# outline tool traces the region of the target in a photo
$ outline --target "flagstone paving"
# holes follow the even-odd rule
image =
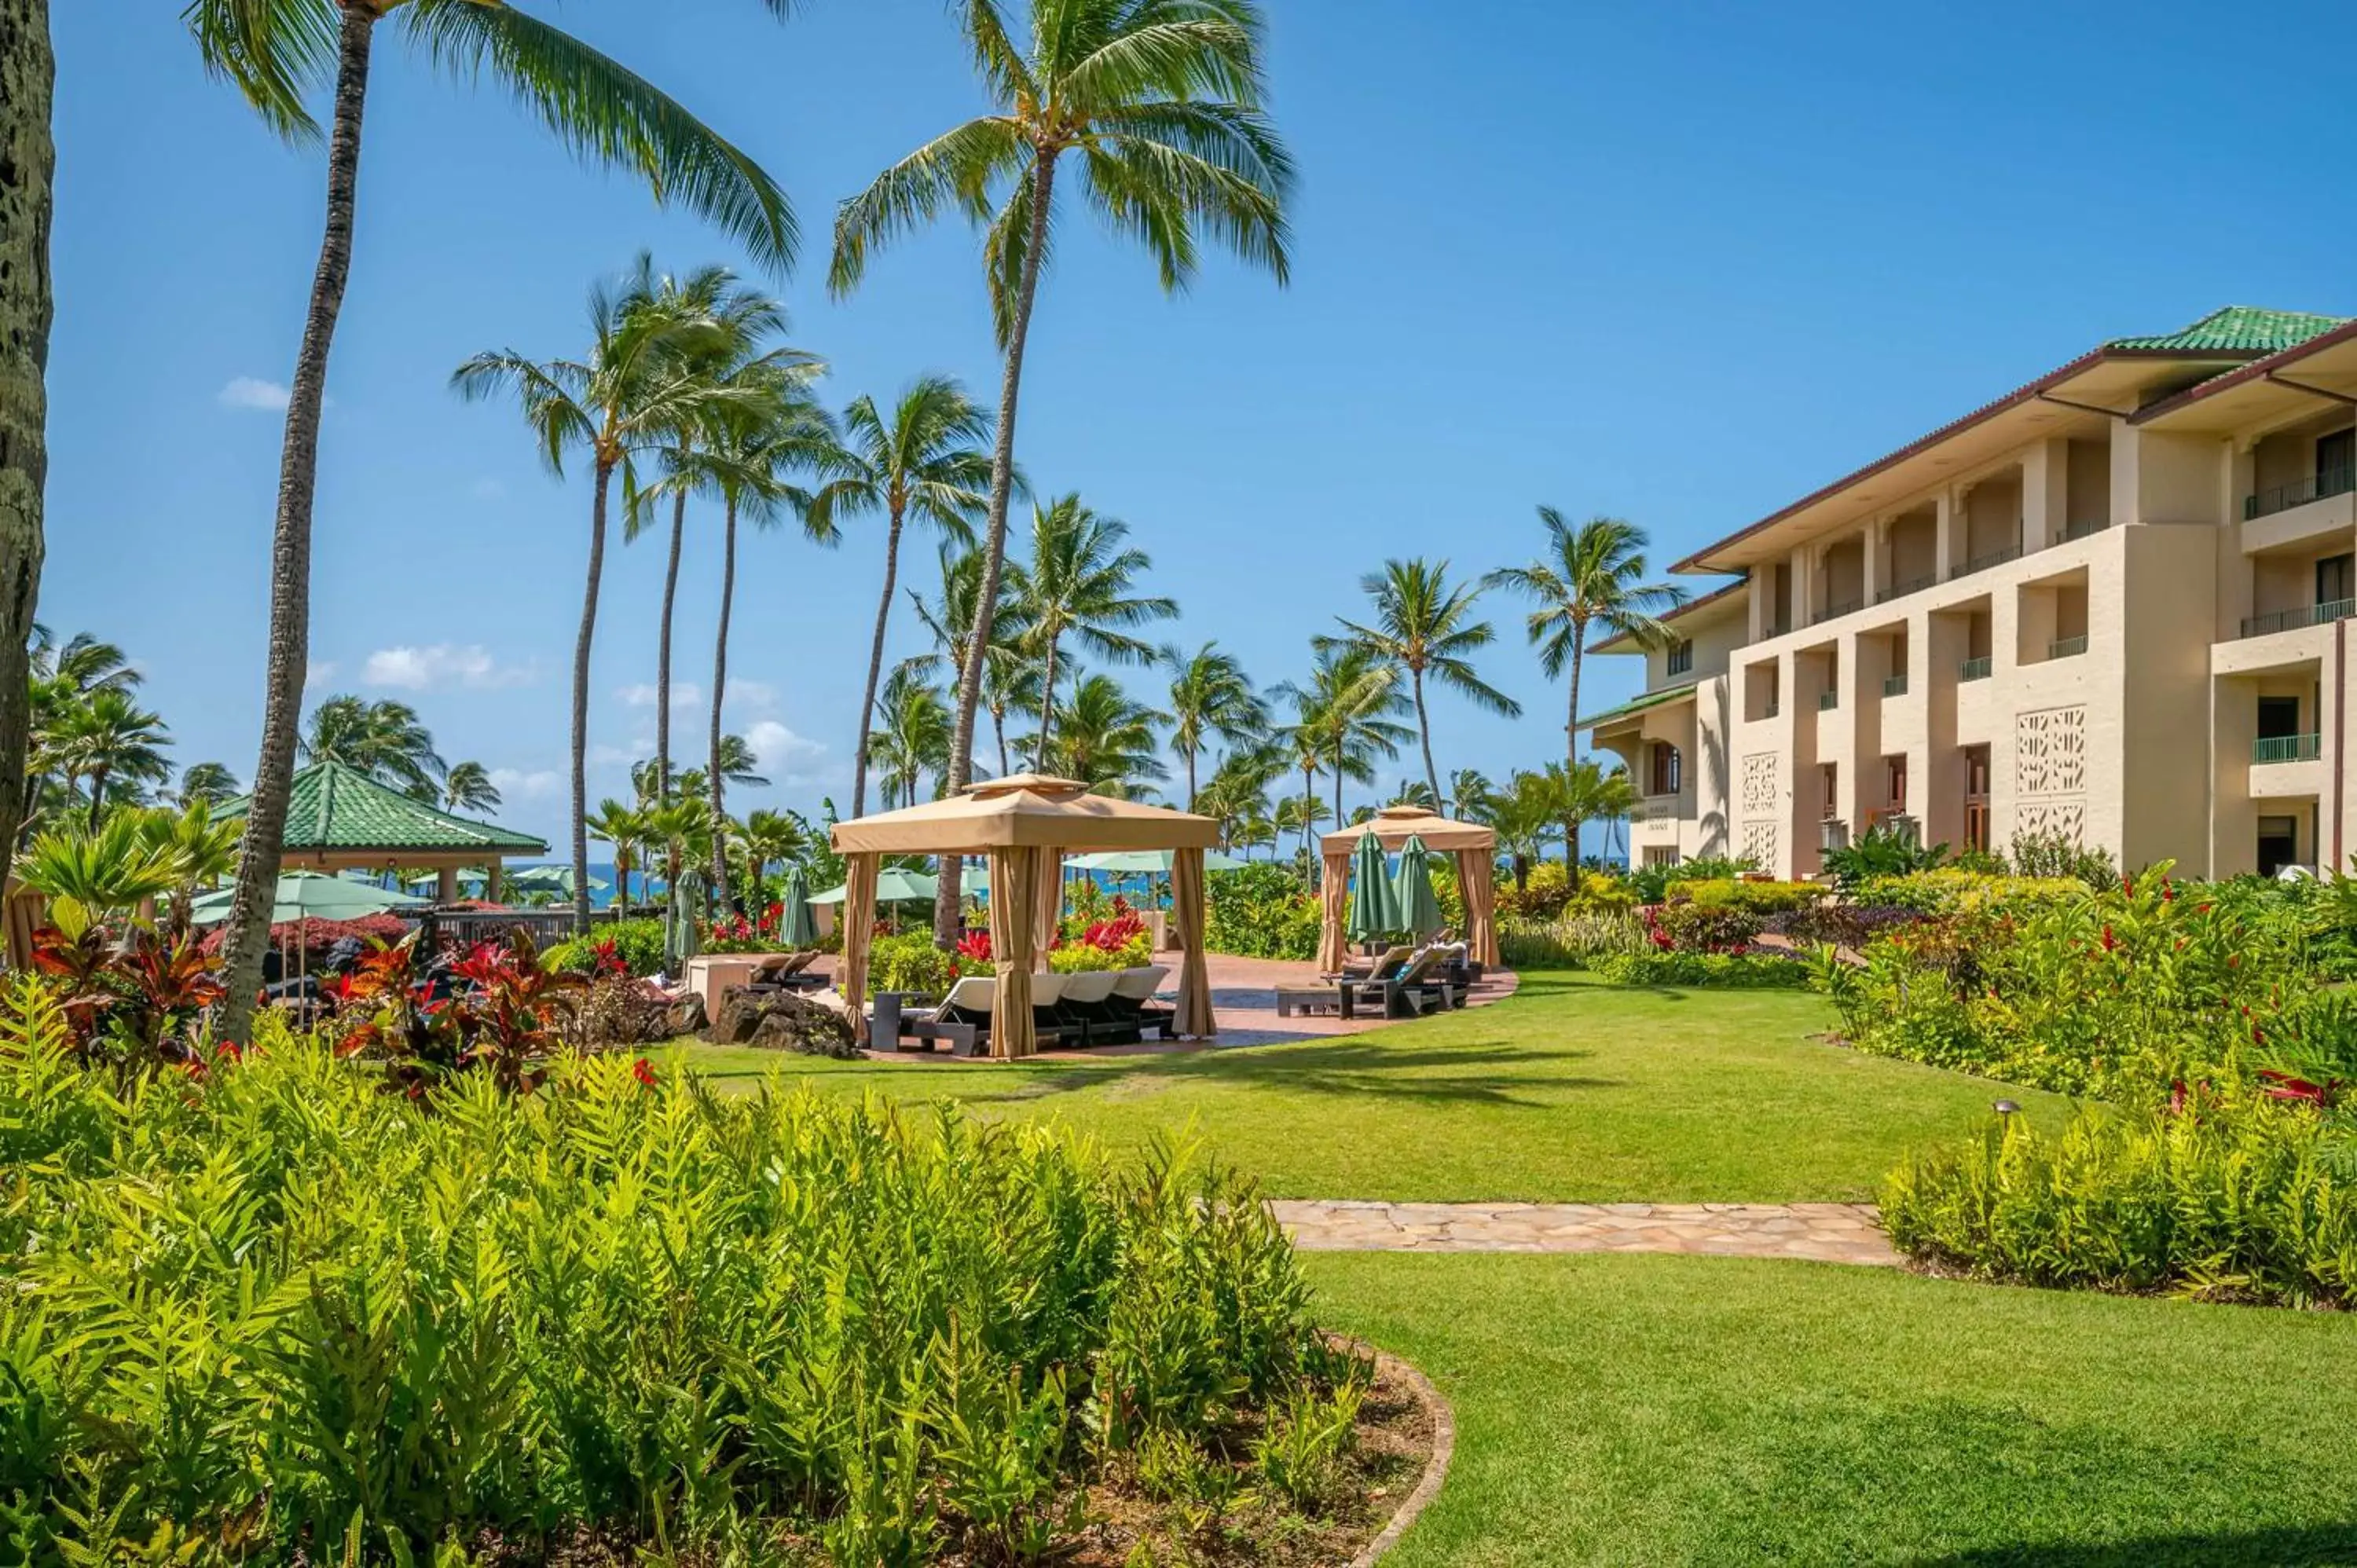
[[[1871,1205],[1834,1203],[1781,1205],[1612,1203],[1609,1204],[1396,1203],[1362,1200],[1276,1200],[1269,1207],[1302,1250],[1543,1252],[1667,1252],[1696,1255],[1793,1259],[1893,1267],[1899,1263]]]

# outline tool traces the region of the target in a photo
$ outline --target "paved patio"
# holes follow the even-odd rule
[[[1896,1266],[1900,1262],[1878,1223],[1874,1206],[1831,1203],[1783,1205],[1695,1204],[1436,1204],[1346,1200],[1275,1200],[1269,1207],[1301,1250],[1551,1252],[1667,1252],[1696,1255],[1793,1259],[1875,1266]]]

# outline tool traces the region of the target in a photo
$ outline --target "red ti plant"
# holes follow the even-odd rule
[[[87,1053],[104,1046],[134,1059],[186,1060],[195,1054],[188,1036],[200,1014],[225,993],[222,985],[194,942],[163,937],[148,927],[135,927],[122,943],[113,940],[109,930],[79,909],[58,908],[59,923],[36,932],[32,967],[59,985],[59,1005],[78,1047]]]
[[[504,944],[482,943],[452,970],[455,976],[473,989],[458,1002],[457,1025],[464,1046],[462,1059],[489,1069],[502,1090],[529,1093],[547,1078],[545,1063],[561,1040],[554,1020],[559,996],[584,984],[580,976],[544,970],[529,933],[518,927]]]
[[[965,933],[956,944],[955,951],[960,960],[967,963],[985,965],[994,962],[992,940],[988,930],[977,930]]]

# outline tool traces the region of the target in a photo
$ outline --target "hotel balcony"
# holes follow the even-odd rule
[[[2327,624],[2357,616],[2357,599],[2337,599],[2294,608],[2244,618],[2240,624],[2239,638],[2247,639]]]
[[[2347,467],[2335,467],[2294,482],[2271,487],[2245,497],[2244,513],[2244,521],[2253,521],[2297,509],[2320,499],[2326,499],[2357,491],[2357,470]]]

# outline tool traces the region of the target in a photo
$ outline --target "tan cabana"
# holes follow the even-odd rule
[[[1384,808],[1367,821],[1323,834],[1322,929],[1318,958],[1322,972],[1340,972],[1348,953],[1344,928],[1347,907],[1346,892],[1352,854],[1365,832],[1373,832],[1386,852],[1396,852],[1411,837],[1419,838],[1433,854],[1454,854],[1465,908],[1467,954],[1474,961],[1492,967],[1501,964],[1496,932],[1494,905],[1495,831],[1486,826],[1441,817],[1423,807],[1405,805]]]
[[[831,844],[846,861],[847,876],[841,987],[861,1042],[866,1039],[865,1000],[875,875],[886,854],[984,855],[989,860],[990,924],[996,988],[991,1039],[993,1056],[1020,1058],[1035,1052],[1030,977],[1052,939],[1060,907],[1061,863],[1065,854],[1120,850],[1173,850],[1174,915],[1182,958],[1173,1027],[1178,1035],[1206,1039],[1216,1032],[1204,952],[1204,852],[1218,843],[1218,824],[1207,817],[1091,794],[1080,781],[1028,774],[981,782],[954,798],[837,823]]]

